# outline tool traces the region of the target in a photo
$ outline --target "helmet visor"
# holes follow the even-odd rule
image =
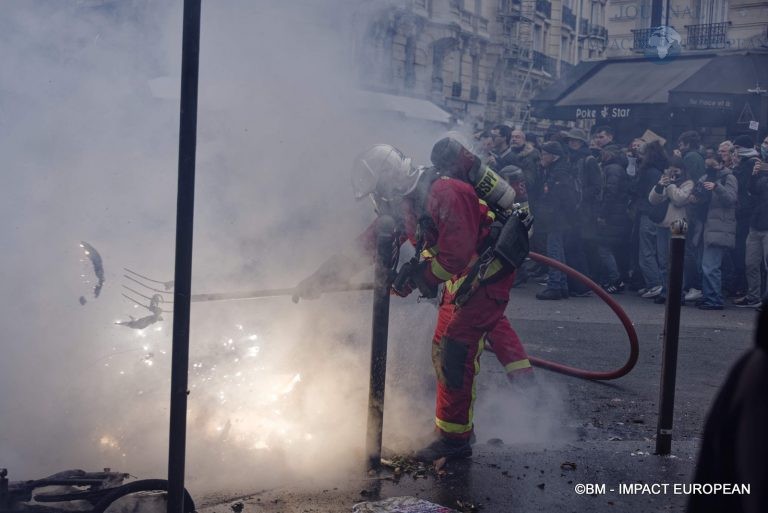
[[[355,160],[352,173],[352,185],[354,194],[356,199],[359,200],[373,193],[376,189],[378,178],[376,174],[371,168],[366,160],[359,158]]]

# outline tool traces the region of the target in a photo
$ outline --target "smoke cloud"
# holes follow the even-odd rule
[[[0,213],[3,217],[0,258],[6,294],[0,317],[4,331],[0,369],[0,462],[15,480],[35,478],[65,469],[110,467],[142,477],[166,476],[172,314],[141,331],[113,323],[149,313],[122,296],[125,266],[162,281],[173,279],[182,2],[9,0],[0,19],[0,55],[5,71],[0,77]],[[204,2],[202,14],[193,278],[193,293],[293,286],[333,252],[342,251],[374,217],[369,205],[353,201],[348,178],[352,157],[369,144],[391,142],[422,162],[442,127],[387,117],[353,102],[359,70],[355,65],[367,19],[388,2],[324,1],[230,1]],[[348,293],[294,305],[288,298],[192,305],[187,475],[192,492],[226,488],[257,489],[299,478],[304,482],[348,475],[362,465],[368,384],[371,299],[365,293]],[[429,344],[435,307],[402,300],[392,310],[385,443],[399,444],[431,429],[433,390]],[[106,279],[99,298],[93,298],[94,275],[78,243],[91,243],[102,256]]]

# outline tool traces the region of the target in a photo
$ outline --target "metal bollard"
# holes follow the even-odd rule
[[[392,218],[388,216],[381,216],[377,222],[377,253],[375,263],[375,274],[372,323],[372,338],[370,368],[369,400],[368,409],[366,449],[368,457],[368,470],[379,470],[381,463],[381,455],[387,352],[387,348],[390,296],[390,271],[392,267],[393,252],[395,235],[395,224]]]
[[[5,509],[9,508],[10,506],[9,494],[8,490],[9,486],[9,482],[7,478],[7,469],[3,468],[0,468],[0,508]]]
[[[167,513],[184,513],[184,508],[187,412],[190,302],[192,256],[197,118],[201,0],[185,0],[183,8],[182,56],[181,71],[180,120],[178,174],[174,307],[172,354],[168,473],[168,492]]]
[[[684,220],[678,220],[670,226],[671,233],[668,264],[667,300],[666,305],[663,338],[663,353],[656,446],[655,454],[662,455],[669,455],[671,451],[676,373],[680,320],[685,247],[685,235],[688,227]]]

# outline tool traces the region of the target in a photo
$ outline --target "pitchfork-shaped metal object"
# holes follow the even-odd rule
[[[161,305],[173,303],[173,295],[174,281],[165,281],[154,279],[124,267],[125,274],[122,276],[129,282],[122,285],[123,289],[122,296],[137,306],[148,310],[151,314],[137,319],[131,316],[129,321],[118,321],[116,324],[135,329],[143,329],[163,319],[161,314],[174,312],[171,310],[163,309]],[[209,293],[193,294],[189,297],[191,302],[200,302],[234,300],[242,300],[293,295],[297,289],[293,288],[265,289],[226,293]],[[336,292],[366,290],[373,290],[373,283],[366,282],[351,284],[342,284],[327,288],[322,292]]]

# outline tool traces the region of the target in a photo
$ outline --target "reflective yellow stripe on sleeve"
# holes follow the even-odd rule
[[[443,281],[450,280],[453,274],[447,271],[436,259],[432,259],[430,268],[432,273],[439,279]]]
[[[433,246],[433,247],[422,250],[421,254],[422,258],[432,258],[438,254],[438,248],[437,246]]]
[[[504,367],[506,372],[509,373],[519,370],[532,367],[528,359],[523,359],[509,363]]]

